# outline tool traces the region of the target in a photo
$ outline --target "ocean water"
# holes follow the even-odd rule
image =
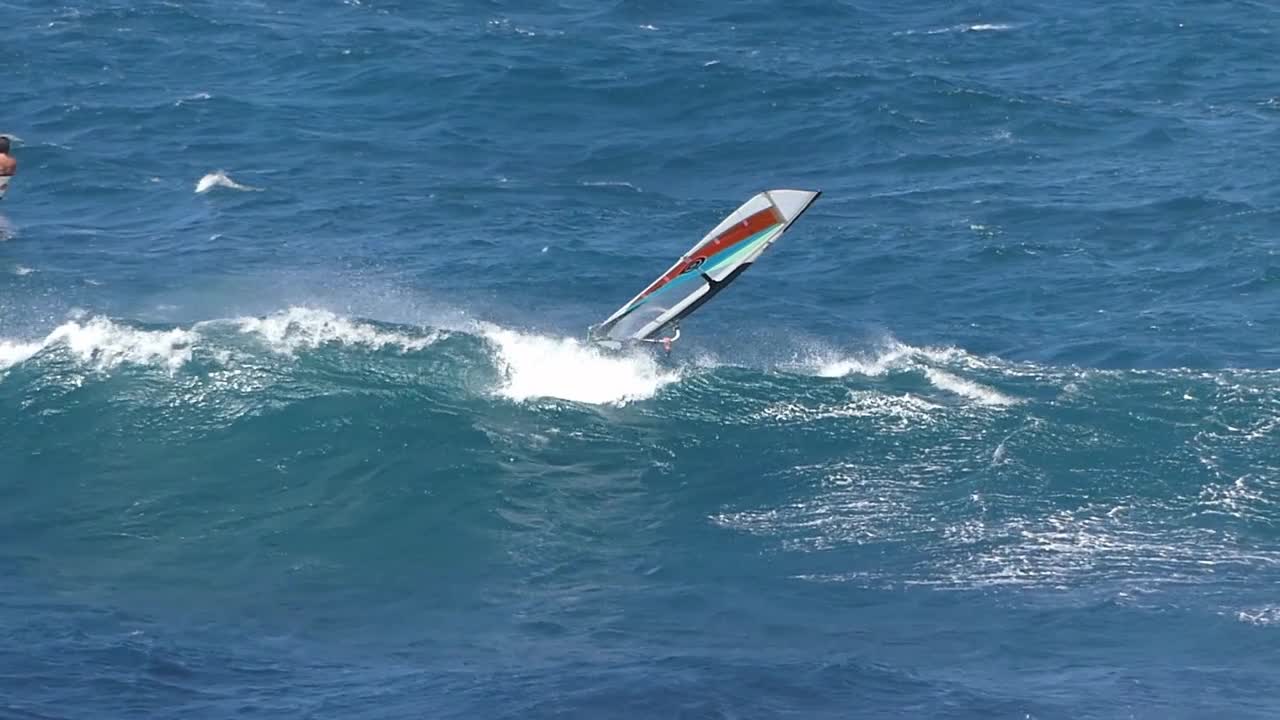
[[[1272,718],[1280,716],[1280,96],[1280,9],[1263,2],[844,2],[833,0],[471,2],[387,0],[0,0],[0,131],[14,134],[20,169],[0,212],[0,718]],[[771,187],[821,188],[824,196],[749,272],[687,321],[672,356],[600,354],[582,336],[752,193]]]

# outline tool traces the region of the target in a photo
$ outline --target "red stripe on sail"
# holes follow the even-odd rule
[[[782,222],[774,208],[770,206],[733,225],[700,249],[683,263],[673,268],[667,273],[656,280],[640,294],[640,299],[654,292],[692,267],[699,265],[709,257],[771,226]]]

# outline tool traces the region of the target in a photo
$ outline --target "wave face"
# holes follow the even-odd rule
[[[9,577],[27,578],[5,594],[9,612],[35,604],[39,611],[18,624],[37,657],[61,656],[66,678],[132,673],[124,682],[147,699],[175,696],[216,713],[231,707],[217,693],[303,715],[325,701],[272,700],[276,687],[319,683],[336,693],[385,693],[408,709],[425,692],[462,714],[496,691],[519,712],[547,709],[525,686],[570,692],[566,673],[593,688],[573,708],[622,697],[632,707],[664,707],[667,701],[636,691],[692,683],[683,700],[726,710],[742,700],[705,690],[758,671],[793,693],[829,693],[834,677],[868,692],[1003,703],[1051,712],[1089,705],[1007,693],[1008,647],[969,646],[975,633],[1060,644],[1051,662],[1066,662],[1091,646],[1077,634],[1155,632],[1173,622],[1192,635],[1156,667],[1170,669],[1228,638],[1246,644],[1277,622],[1272,584],[1280,580],[1275,430],[1280,420],[1280,371],[1104,371],[1012,363],[951,348],[916,348],[895,341],[847,355],[815,354],[765,368],[720,361],[601,353],[576,341],[479,323],[467,330],[392,325],[298,306],[268,315],[158,327],[87,316],[62,323],[41,340],[0,342],[0,450],[10,459],[3,521]],[[931,643],[961,616],[972,624],[953,641],[981,660],[961,681],[935,677],[943,665],[871,663],[857,636]],[[766,649],[717,650],[744,635],[774,638]],[[1245,662],[1239,676],[1264,678],[1268,667]],[[47,623],[82,628],[69,637]],[[53,704],[62,689],[31,700]],[[910,619],[928,614],[944,629]]]
[[[1268,3],[879,3],[761,0],[680,5],[645,0],[415,3],[404,0],[0,2],[0,119],[21,163],[0,208],[0,718],[957,718],[1278,718],[1275,649],[1280,627],[1280,333],[1276,229],[1280,224],[1276,10]],[[751,194],[772,187],[820,188],[824,195],[756,265],[687,321],[675,352],[607,353],[582,336]]]

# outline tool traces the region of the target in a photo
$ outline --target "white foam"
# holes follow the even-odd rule
[[[890,370],[902,368],[910,357],[911,347],[894,343],[883,352],[872,356],[859,355],[838,358],[822,357],[813,357],[806,364],[813,368],[818,376],[829,378],[844,377],[850,375],[860,375],[872,377],[879,377],[887,374]]]
[[[803,424],[832,419],[865,418],[877,419],[888,423],[881,429],[908,431],[933,422],[935,414],[942,407],[912,395],[893,395],[870,391],[851,393],[848,401],[840,404],[820,404],[812,406],[793,401],[787,401],[771,404],[752,417],[784,424]]]
[[[1263,626],[1276,625],[1280,624],[1280,607],[1274,606],[1268,606],[1260,608],[1241,610],[1235,615],[1239,621],[1254,625]]]
[[[965,587],[1012,585],[1051,587],[1081,586],[1082,582],[1123,587],[1128,590],[1205,582],[1227,573],[1271,571],[1280,565],[1280,555],[1267,546],[1243,544],[1237,539],[1206,528],[1172,527],[1166,519],[1170,510],[1182,514],[1174,505],[1158,507],[1154,518],[1150,501],[1113,506],[1105,503],[982,524],[981,531],[969,542],[955,549],[964,553],[941,553],[935,577],[920,582]],[[1141,508],[1141,512],[1129,512],[1130,508]]]
[[[802,370],[808,369],[820,377],[842,377],[855,374],[877,378],[895,370],[912,370],[922,362],[938,364],[958,364],[974,368],[987,368],[992,364],[956,348],[915,347],[893,340],[886,343],[875,353],[844,356],[834,356],[830,353],[814,353],[797,366]]]
[[[709,520],[718,526],[766,537],[779,537],[785,550],[806,552],[893,538],[912,532],[910,526],[918,520],[919,495],[927,483],[904,467],[887,477],[880,468],[849,463],[836,463],[831,465],[799,466],[787,472],[786,477],[809,488],[810,492],[778,506],[752,510],[724,511],[710,516]]]
[[[581,181],[580,185],[587,187],[621,187],[630,189],[637,192],[642,192],[641,188],[629,182],[623,181]]]
[[[501,18],[488,21],[488,26],[492,28],[512,31],[519,35],[527,37],[536,37],[539,33],[531,29],[522,27],[515,25],[507,18]],[[562,32],[552,32],[556,35],[562,34]]]
[[[148,331],[117,324],[106,318],[96,317],[84,322],[74,320],[60,325],[39,342],[0,341],[0,371],[26,361],[41,351],[63,349],[80,362],[97,370],[107,370],[123,364],[158,366],[174,372],[191,359],[192,344],[201,337],[194,331],[178,329],[166,331]]]
[[[174,107],[179,107],[189,102],[203,101],[211,99],[211,95],[206,92],[201,92],[183,97],[174,102]]]
[[[651,397],[662,387],[679,379],[679,372],[662,369],[653,357],[641,351],[628,355],[613,355],[572,338],[559,338],[524,333],[482,323],[478,329],[481,335],[494,344],[504,381],[498,391],[500,395],[519,402],[535,398],[555,398],[591,404],[621,404]]]
[[[348,319],[326,310],[301,307],[292,307],[285,311],[260,318],[239,318],[237,323],[241,332],[258,335],[275,352],[291,355],[300,349],[312,349],[331,343],[362,346],[374,349],[395,346],[406,352],[417,351],[433,343],[440,337],[440,333],[433,332],[420,336],[382,329],[374,325]]]
[[[1015,26],[1011,24],[1003,23],[979,23],[977,24],[962,24],[926,31],[926,34],[933,35],[956,32],[995,32],[1012,30]],[[906,34],[914,34],[910,32]]]
[[[1202,489],[1199,500],[1205,511],[1221,513],[1242,519],[1252,517],[1269,520],[1273,516],[1278,503],[1276,499],[1280,491],[1280,482],[1267,474],[1247,474],[1225,482],[1211,483]],[[1200,457],[1201,462],[1216,475],[1221,476],[1214,453],[1210,452]]]
[[[924,373],[929,380],[934,386],[972,400],[984,405],[1001,406],[1016,404],[1016,400],[997,391],[972,381],[961,378],[950,373],[932,368],[925,368]]]
[[[16,265],[14,269],[14,273],[18,276],[26,276],[36,271],[32,268],[20,265]]]
[[[935,367],[936,365],[959,366],[969,369],[991,369],[997,366],[992,361],[976,357],[957,348],[920,348],[894,341],[884,345],[878,353],[835,357],[830,354],[817,353],[796,365],[799,370],[811,372],[820,377],[836,378],[857,375],[881,377],[895,371],[922,373],[931,384],[944,391],[951,392],[986,405],[1000,406],[1015,404],[1017,400],[995,390]]]
[[[233,180],[223,171],[216,171],[205,175],[198,181],[195,187],[195,193],[205,193],[216,187],[221,187],[241,191],[259,191],[262,189],[241,184]]]
[[[841,475],[830,471],[801,496],[775,506],[716,515],[710,519],[723,527],[777,539],[783,549],[806,552],[869,541],[902,543],[927,550],[932,559],[895,574],[894,583],[955,588],[1014,586],[1063,589],[1090,586],[1120,591],[1119,595],[1152,591],[1164,587],[1212,582],[1226,575],[1273,571],[1280,566],[1280,555],[1264,544],[1242,545],[1238,538],[1201,528],[1172,529],[1163,518],[1135,517],[1123,506],[1098,505],[1011,517],[1003,521],[989,517],[979,496],[975,515],[939,527],[936,505],[922,489],[933,486],[930,482],[899,483],[913,474],[923,477],[937,472],[913,473],[897,468],[887,477],[884,469],[870,466],[849,475],[853,485],[836,484]],[[1242,622],[1258,625],[1280,625],[1280,607],[1267,606],[1239,609],[1235,616]],[[875,581],[874,575],[855,573],[830,576],[827,580],[865,583]],[[797,468],[793,472],[812,483],[811,469]]]
[[[38,342],[32,343],[27,343],[11,341],[0,341],[0,371],[6,370],[27,360],[41,349],[42,344]]]

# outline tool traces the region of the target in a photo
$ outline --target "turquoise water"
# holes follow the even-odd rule
[[[0,717],[386,718],[587,717],[1269,718],[1279,713],[1280,499],[1280,261],[1280,95],[1273,72],[1280,12],[1256,3],[928,3],[910,9],[825,0],[683,6],[662,2],[436,3],[367,0],[0,3],[10,35],[0,46],[0,131],[16,134],[20,169],[0,212]],[[687,321],[672,357],[600,354],[582,336],[750,195],[769,187],[821,188],[824,196],[748,273]]]

